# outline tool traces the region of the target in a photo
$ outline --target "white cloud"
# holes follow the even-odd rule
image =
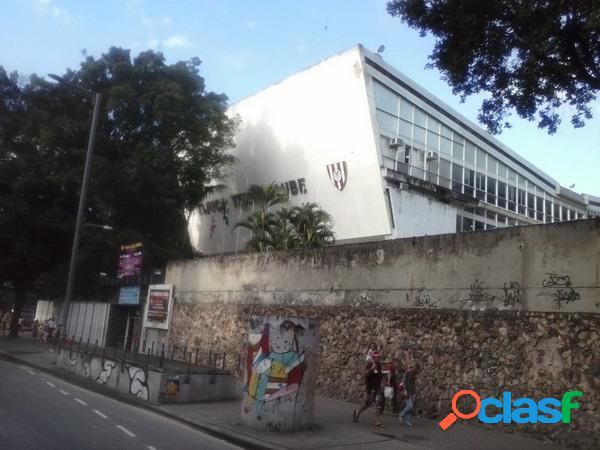
[[[161,44],[160,40],[158,39],[153,38],[148,41],[148,47],[152,49],[157,49]]]
[[[154,20],[150,18],[142,15],[140,19],[143,26],[150,28],[154,27],[155,23],[155,21]]]
[[[70,25],[74,23],[74,17],[65,9],[54,5],[51,0],[31,0],[32,10],[33,8],[34,13],[43,16],[51,16],[67,25]]]
[[[192,43],[183,35],[173,35],[163,41],[163,45],[168,48],[176,48],[193,47]]]

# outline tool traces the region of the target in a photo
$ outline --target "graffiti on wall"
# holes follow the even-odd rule
[[[284,320],[278,328],[266,323],[261,332],[249,334],[247,347],[245,390],[247,397],[243,409],[246,414],[250,412],[252,408],[256,408],[257,419],[260,419],[262,408],[265,402],[269,402],[283,397],[297,394],[306,368],[304,362],[306,354],[299,351],[298,336],[304,334],[304,327],[289,320]]]
[[[100,383],[101,384],[106,384],[110,378],[112,374],[113,369],[117,366],[116,362],[112,361],[105,360],[104,362],[101,370],[96,378],[96,382]]]
[[[580,300],[580,294],[574,290],[569,275],[562,275],[555,273],[550,273],[546,272],[546,277],[542,282],[543,287],[553,289],[553,300],[560,310],[563,305]]]
[[[467,304],[473,307],[480,306],[487,303],[492,304],[496,297],[486,292],[486,288],[483,281],[476,279],[474,283],[471,284],[468,296],[466,299],[461,300],[462,304]]]
[[[504,283],[503,289],[504,293],[504,306],[508,307],[509,306],[513,307],[517,305],[517,304],[521,304],[521,289],[519,281],[510,281]]]
[[[149,395],[146,372],[144,370],[138,367],[134,366],[127,366],[129,378],[129,392],[130,394],[148,401]]]
[[[421,287],[421,288],[417,290],[415,298],[413,302],[412,301],[412,306],[420,308],[437,308],[440,299],[435,299],[431,297],[431,295],[425,292],[425,287]]]

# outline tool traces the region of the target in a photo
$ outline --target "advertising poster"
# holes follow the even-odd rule
[[[150,285],[145,309],[144,320],[144,326],[152,328],[168,329],[172,308],[172,285]]]
[[[139,275],[142,268],[142,252],[143,246],[142,242],[135,243],[121,246],[119,260],[117,275],[119,278]]]

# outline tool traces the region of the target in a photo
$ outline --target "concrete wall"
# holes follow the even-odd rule
[[[77,375],[107,386],[120,392],[154,403],[183,403],[231,399],[237,397],[236,382],[234,377],[225,373],[210,373],[207,369],[200,372],[195,371],[189,375],[185,372],[165,371],[118,359],[104,358],[85,353],[62,348],[57,355],[57,366]]]
[[[384,359],[392,359],[402,364],[415,359],[421,367],[418,383],[420,413],[432,416],[447,414],[452,395],[461,389],[474,389],[484,396],[492,396],[505,389],[530,398],[560,397],[564,391],[578,389],[585,393],[581,409],[574,413],[574,422],[570,426],[506,425],[503,430],[523,432],[572,447],[597,448],[600,443],[600,313],[600,219],[547,225],[339,246],[317,251],[283,252],[181,261],[168,265],[167,282],[176,285],[176,298],[170,343],[228,353],[230,368],[245,350],[248,320],[257,315],[318,318],[321,324],[317,394],[360,403],[364,384],[361,374],[367,345],[374,340],[384,350]]]
[[[167,269],[167,282],[176,285],[178,302],[247,302],[331,305],[374,303],[405,308],[445,308],[475,310],[518,310],[572,312],[600,312],[600,221],[586,220],[558,224],[509,228],[498,230],[395,240],[331,247],[322,251],[277,252],[263,255],[255,254],[172,262]]]

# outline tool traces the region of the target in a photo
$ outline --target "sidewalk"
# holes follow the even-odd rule
[[[68,380],[111,396],[150,409],[188,424],[246,448],[269,449],[340,449],[344,448],[361,449],[402,449],[411,450],[426,449],[503,450],[509,448],[513,450],[544,450],[559,449],[560,447],[518,435],[461,424],[455,424],[447,432],[442,432],[436,421],[424,418],[414,418],[412,427],[401,425],[396,418],[388,415],[384,417],[386,428],[376,430],[373,426],[373,412],[368,410],[361,417],[360,424],[352,423],[352,411],[357,405],[317,396],[315,404],[315,424],[312,429],[294,433],[277,433],[259,432],[243,427],[239,421],[240,401],[227,401],[178,405],[150,405],[105,389],[93,382],[82,379],[75,380],[73,376],[55,367],[55,354],[50,345],[37,342],[25,336],[15,340],[0,338],[0,356]]]

